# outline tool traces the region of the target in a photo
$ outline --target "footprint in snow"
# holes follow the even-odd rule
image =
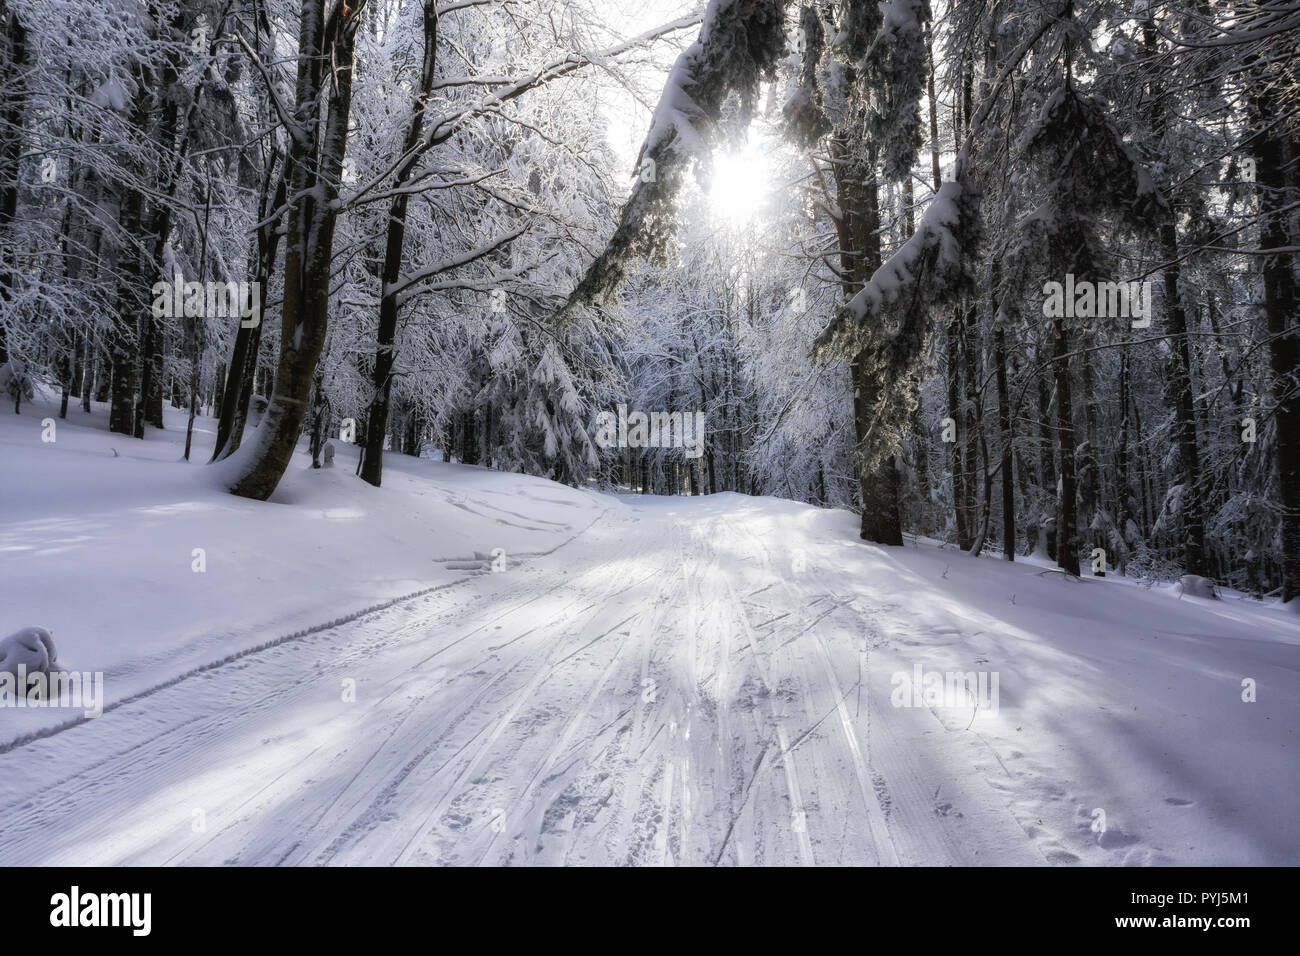
[[[1139,843],[1139,838],[1120,829],[1111,827],[1097,836],[1097,844],[1107,849],[1117,849]]]

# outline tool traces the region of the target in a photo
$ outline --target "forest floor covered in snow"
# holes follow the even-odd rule
[[[199,418],[194,463],[183,463],[184,415],[143,442],[107,433],[105,415],[72,409],[49,444],[40,435],[55,406],[46,398],[0,420],[5,479],[0,515],[0,636],[33,624],[53,630],[64,668],[103,672],[108,709],[94,720],[73,709],[0,709],[0,864],[1128,864],[1299,864],[1300,618],[1230,593],[1217,602],[1116,578],[1068,580],[1032,560],[974,559],[929,541],[888,550],[860,542],[855,515],[771,498],[617,496],[479,468],[387,455],[381,491],[353,477],[354,449],[340,448],[337,467],[313,472],[302,454],[268,504],[224,495],[206,467],[213,421]],[[979,703],[903,692],[916,674],[984,674],[997,692]]]

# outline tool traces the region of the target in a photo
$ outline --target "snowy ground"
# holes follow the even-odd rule
[[[0,515],[0,636],[32,623],[53,629],[65,667],[105,671],[108,712],[72,726],[78,711],[0,709],[0,864],[150,864],[558,864],[1299,864],[1300,620],[1244,600],[1203,601],[1113,578],[1066,581],[1033,563],[970,558],[932,545],[884,550],[857,541],[853,516],[772,499],[612,497],[479,469],[389,456],[382,492],[353,479],[347,448],[335,470],[311,473],[300,459],[273,504],[238,501],[209,486],[204,435],[192,466],[176,462],[183,423],[143,443],[112,435],[74,409],[53,444],[40,443],[41,406],[0,417],[6,480]],[[896,675],[922,670],[997,675],[997,713],[965,701],[894,707]],[[1242,702],[1242,679],[1256,681],[1258,702]],[[424,593],[357,617],[354,612],[415,592]],[[195,547],[206,549],[206,573],[191,570]],[[504,548],[505,570],[490,570],[495,549]]]

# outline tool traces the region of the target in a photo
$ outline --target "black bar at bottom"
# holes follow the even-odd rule
[[[929,869],[702,872],[663,874],[642,871],[596,872],[575,868],[540,875],[526,871],[471,872],[424,869],[123,868],[117,869],[40,868],[0,870],[9,939],[27,944],[76,934],[82,942],[113,939],[120,944],[234,943],[383,942],[393,931],[427,929],[539,939],[568,935],[591,944],[595,932],[627,942],[662,931],[680,943],[716,934],[734,947],[739,938],[755,934],[762,946],[765,932],[782,926],[812,943],[824,932],[857,936],[865,946],[883,939],[949,946],[992,941],[1022,932],[1051,933],[1066,939],[1206,940],[1228,945],[1259,929],[1283,931],[1292,872],[1266,869],[1211,868],[1125,869]]]

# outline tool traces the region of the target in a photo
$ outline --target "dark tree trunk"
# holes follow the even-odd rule
[[[1269,358],[1272,375],[1272,396],[1276,404],[1275,421],[1278,493],[1281,516],[1282,594],[1283,603],[1300,598],[1300,320],[1296,289],[1294,253],[1279,252],[1263,257],[1264,308],[1270,340]],[[1275,125],[1276,117],[1284,111],[1277,101],[1275,80],[1264,75],[1257,78],[1252,106],[1257,183],[1262,224],[1260,243],[1262,250],[1294,248],[1299,237],[1293,236],[1285,207],[1296,200],[1300,183],[1300,139],[1289,133],[1292,127]]]
[[[1014,438],[1013,421],[1008,384],[1005,333],[997,311],[995,309],[993,341],[999,413],[999,427],[1001,444],[1000,481],[1002,496],[1002,542],[1005,560],[1014,561],[1016,550],[1016,532],[1013,465],[1012,459]]]
[[[378,488],[382,479],[383,437],[390,411],[395,345],[400,305],[398,285],[401,270],[407,219],[408,193],[400,190],[390,203],[382,276],[383,289],[380,304],[377,346],[372,380],[373,392],[368,415],[372,425],[361,453],[360,477]],[[434,0],[423,0],[424,54],[420,84],[404,140],[402,154],[405,158],[396,171],[394,187],[399,190],[407,183],[424,151],[420,147],[423,139],[425,110],[434,79],[437,45],[438,14]]]
[[[837,223],[844,294],[851,297],[880,264],[875,159],[869,144],[855,141],[846,133],[839,132],[831,140],[831,151],[840,217]],[[863,539],[889,545],[902,545],[901,515],[898,502],[898,472],[892,456],[875,466],[864,458],[858,463],[859,483],[862,510],[860,534]],[[859,456],[868,456],[873,440],[872,427],[884,397],[879,392],[879,378],[868,369],[874,357],[860,353],[850,363],[855,431]]]
[[[268,187],[276,164],[273,152],[264,180],[261,208],[263,224],[259,227],[255,240],[255,290],[259,297],[258,316],[263,318],[255,325],[247,326],[241,321],[237,330],[228,373],[221,401],[212,461],[227,458],[240,447],[256,376],[258,355],[267,303],[270,279],[275,263],[279,242],[279,219],[270,218],[272,211],[283,207],[287,197],[286,174],[283,167],[277,176],[274,192]]]
[[[82,361],[83,365],[83,371],[81,397],[82,410],[87,413],[91,412],[91,403],[94,385],[94,374],[96,366],[96,351],[94,345],[94,335],[88,331],[85,337],[85,349]]]
[[[1058,499],[1057,478],[1055,463],[1055,431],[1051,419],[1052,403],[1050,390],[1046,376],[1040,376],[1038,380],[1039,460],[1041,476],[1040,488],[1054,504]],[[1046,518],[1045,543],[1048,558],[1056,561],[1057,549],[1058,509],[1054,506],[1051,515]]]
[[[1079,457],[1080,473],[1077,477],[1081,509],[1080,524],[1085,528],[1089,552],[1096,548],[1106,548],[1107,542],[1096,527],[1102,494],[1096,445],[1097,439],[1097,383],[1090,352],[1084,351],[1081,356],[1085,435],[1083,452]]]
[[[124,249],[119,266],[119,278],[114,311],[110,318],[109,347],[112,367],[109,425],[111,432],[134,436],[134,399],[136,387],[138,344],[138,329],[128,316],[139,316],[144,306],[138,294],[145,280],[141,253],[131,245]],[[138,190],[128,189],[121,220],[124,235],[137,237],[140,233],[142,197]]]
[[[1129,439],[1132,400],[1128,349],[1121,350],[1119,376],[1119,392],[1120,420],[1116,454],[1116,514],[1121,538],[1125,541],[1125,550],[1117,557],[1121,574],[1125,573],[1129,549],[1133,544],[1129,530],[1130,523],[1136,525],[1133,514],[1133,497],[1130,485],[1130,462]]]
[[[959,433],[959,440],[964,440],[965,481],[964,486],[966,496],[963,506],[967,519],[968,532],[974,532],[968,550],[977,556],[982,549],[987,531],[988,513],[987,504],[991,499],[981,386],[983,374],[982,348],[976,310],[973,305],[965,313],[960,337],[965,395],[964,414]],[[977,501],[977,490],[974,472],[978,460],[982,482],[982,497]]]
[[[963,436],[960,428],[950,443],[950,470],[952,478],[954,517],[958,548],[964,551],[971,547],[972,538],[966,506],[967,494],[967,464]],[[962,314],[961,309],[955,309],[947,328],[945,353],[946,363],[947,410],[954,429],[962,422],[960,346]]]
[[[1060,568],[1076,576],[1080,574],[1075,471],[1076,446],[1072,404],[1069,362],[1067,357],[1069,350],[1068,333],[1062,320],[1058,318],[1053,321],[1053,349],[1057,412],[1057,432],[1060,472],[1060,490],[1057,509],[1057,563]]]
[[[19,165],[22,148],[22,133],[26,103],[26,85],[25,74],[28,67],[28,50],[26,29],[16,13],[7,9],[6,0],[0,0],[0,82],[0,159],[0,234],[6,234],[16,217],[19,188]],[[0,243],[0,305],[9,302],[17,282],[15,248],[10,242]],[[7,335],[4,321],[0,321],[0,366],[9,360]],[[0,316],[7,316],[11,312],[6,308],[0,310]]]
[[[333,6],[327,22],[323,5],[305,0],[302,9],[291,168],[290,208],[286,236],[280,356],[275,385],[257,440],[255,453],[230,487],[233,494],[263,500],[271,496],[289,464],[302,431],[314,374],[326,339],[336,207],[350,114],[355,37],[364,0],[354,8],[342,3]],[[325,99],[324,131],[320,122],[319,104]]]
[[[1168,220],[1160,228],[1162,253],[1168,264],[1164,271],[1164,282],[1166,331],[1170,336],[1169,389],[1175,414],[1174,439],[1178,447],[1179,481],[1184,485],[1181,508],[1184,545],[1183,560],[1185,570],[1191,574],[1205,575],[1204,498],[1196,424],[1187,318],[1180,292],[1181,269],[1177,264],[1179,247],[1173,222]]]
[[[1171,199],[1171,209],[1159,226],[1159,238],[1162,256],[1166,262],[1163,272],[1166,332],[1171,337],[1167,387],[1174,412],[1174,440],[1178,449],[1178,480],[1183,486],[1180,510],[1183,542],[1183,565],[1188,573],[1202,575],[1206,573],[1204,510],[1205,491],[1202,480],[1195,414],[1191,355],[1186,312],[1180,291],[1181,271],[1175,209]],[[1167,127],[1163,84],[1153,80],[1149,85],[1151,126],[1156,139],[1160,141]],[[1154,19],[1148,16],[1143,22],[1144,43],[1149,56],[1158,55],[1157,30]]]

